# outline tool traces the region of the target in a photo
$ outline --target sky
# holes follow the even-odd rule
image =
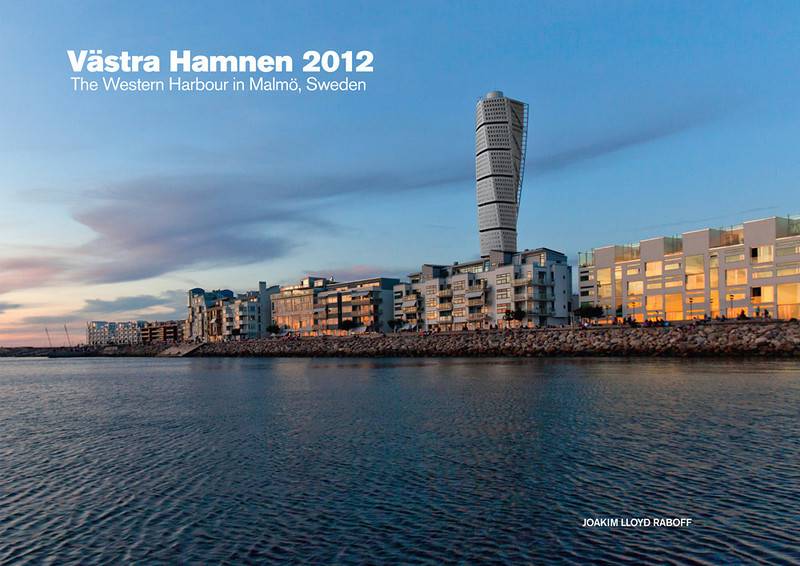
[[[45,327],[57,345],[66,341],[65,323],[76,342],[84,338],[86,321],[184,318],[187,288],[253,290],[261,279],[271,284],[289,284],[308,274],[331,275],[340,280],[377,275],[402,276],[424,264],[464,261],[478,256],[474,172],[474,106],[487,91],[499,90],[530,105],[529,141],[519,223],[519,248],[548,247],[566,252],[574,263],[578,250],[769,216],[800,213],[798,195],[800,3],[792,2],[596,2],[588,1],[464,2],[16,2],[0,0],[0,346],[46,344]],[[207,54],[291,54],[298,62],[305,50],[370,50],[376,55],[365,93],[73,93],[68,49],[167,55],[171,48]]]

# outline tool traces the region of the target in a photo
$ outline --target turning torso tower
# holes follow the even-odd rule
[[[501,91],[492,91],[478,101],[476,109],[476,170],[478,221],[481,256],[488,256],[491,251],[517,252],[517,222],[523,179],[528,117],[528,104],[504,97]]]

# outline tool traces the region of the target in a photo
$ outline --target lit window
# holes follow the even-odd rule
[[[645,273],[647,277],[659,276],[662,275],[662,265],[663,265],[662,261],[655,261],[651,262],[645,262]]]
[[[726,270],[726,285],[729,286],[739,285],[743,285],[747,283],[747,268],[738,268],[736,269],[730,269]]]
[[[639,295],[643,294],[643,281],[629,281],[627,284],[627,291],[629,295]]]

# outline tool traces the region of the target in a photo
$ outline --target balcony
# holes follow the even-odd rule
[[[452,297],[453,293],[452,289],[443,289],[445,290],[440,290],[438,293],[438,297],[442,298],[445,297]]]
[[[486,320],[487,315],[484,313],[469,313],[467,319],[468,317],[468,321],[473,322],[480,322]]]
[[[451,310],[453,308],[453,304],[450,302],[446,303],[442,303],[440,302],[437,308],[441,311]]]
[[[516,287],[524,286],[528,286],[532,284],[532,279],[530,278],[521,278],[517,279],[513,279],[513,285]]]
[[[440,323],[448,323],[452,322],[452,316],[439,316],[437,320]]]
[[[412,306],[408,307],[404,307],[402,310],[403,313],[416,313],[417,311],[417,307],[415,306]]]

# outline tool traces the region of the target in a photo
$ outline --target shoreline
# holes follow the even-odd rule
[[[637,356],[678,357],[800,357],[800,321],[738,321],[689,323],[665,327],[638,327],[612,326],[581,328],[561,328],[452,332],[423,335],[409,333],[308,337],[274,337],[255,340],[203,344],[186,355],[192,357],[358,357],[366,358],[397,357],[421,358],[426,357],[586,357]],[[0,357],[154,357],[162,354],[171,345],[159,344],[145,345],[60,348],[0,348]]]

